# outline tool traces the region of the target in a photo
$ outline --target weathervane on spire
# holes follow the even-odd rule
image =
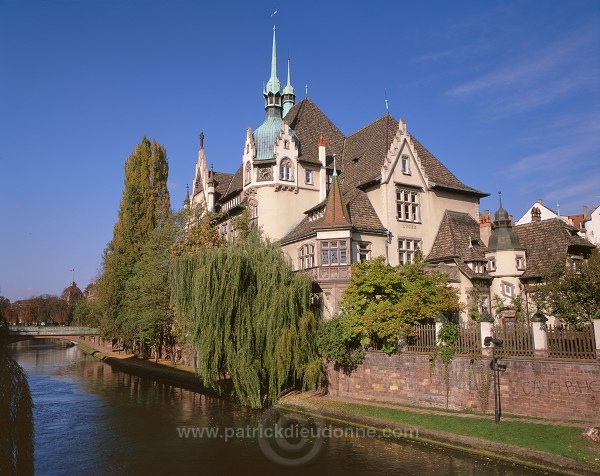
[[[561,219],[560,210],[560,206],[558,200],[557,203],[557,220],[560,220]]]
[[[504,208],[502,206],[502,202],[501,191],[498,191],[499,198],[500,208]]]
[[[389,113],[389,103],[387,93],[387,89],[385,89],[385,102],[386,112]]]
[[[278,12],[277,10],[273,10],[275,11],[270,15],[273,17],[274,23],[274,30],[276,27],[276,15]]]
[[[75,268],[71,268],[73,269],[70,269],[70,271],[72,274],[72,282],[75,283],[74,278],[74,276]]]
[[[305,88],[306,94],[306,98],[308,98],[308,82],[306,82]]]

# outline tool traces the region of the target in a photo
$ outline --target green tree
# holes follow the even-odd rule
[[[127,333],[132,336],[140,345],[145,357],[153,350],[157,359],[161,356],[164,345],[172,352],[173,341],[171,331],[173,320],[173,313],[170,303],[170,297],[169,270],[172,247],[176,232],[174,218],[172,217],[151,231],[140,252],[139,257],[133,267],[133,272],[126,284],[126,296],[125,313],[127,317]]]
[[[600,316],[600,254],[599,250],[594,250],[588,260],[575,267],[570,264],[562,264],[556,267],[546,276],[543,283],[535,288],[532,297],[538,309],[565,322],[575,324],[588,321],[592,322],[595,316]]]
[[[230,378],[236,396],[242,404],[258,407],[274,403],[284,391],[300,386],[307,387],[315,386],[322,375],[322,362],[317,353],[316,342],[319,320],[310,310],[312,283],[307,275],[294,273],[292,266],[278,244],[260,241],[256,233],[250,233],[248,237],[219,248],[204,248],[201,253],[176,258],[171,275],[171,282],[176,320],[185,322],[199,361],[198,372],[205,384],[219,389],[219,380]]]
[[[340,322],[343,330],[343,335],[351,357],[358,341],[363,347],[372,342],[380,346],[385,352],[393,352],[397,347],[398,336],[402,334],[410,335],[415,325],[425,320],[434,319],[440,314],[449,315],[460,310],[457,290],[449,286],[447,274],[427,270],[424,262],[419,258],[413,263],[398,267],[386,265],[381,257],[372,261],[353,264],[351,280],[341,303],[342,313]],[[335,349],[321,346],[325,357],[333,359]],[[329,332],[327,325],[322,332]]]
[[[168,168],[166,149],[154,140],[150,141],[144,137],[125,162],[125,176],[123,193],[120,205],[118,220],[114,227],[113,238],[103,254],[103,272],[97,283],[97,294],[102,312],[100,322],[101,328],[106,335],[132,339],[130,320],[127,310],[136,299],[136,295],[128,291],[127,282],[133,276],[135,263],[139,259],[141,251],[151,232],[165,221],[169,215],[170,202],[167,188]]]

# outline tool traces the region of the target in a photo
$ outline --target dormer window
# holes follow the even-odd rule
[[[292,163],[291,160],[286,158],[281,161],[280,166],[280,180],[288,181],[292,181],[293,179]]]
[[[487,267],[487,271],[496,271],[496,261],[495,257],[490,257],[489,259],[488,257]]]
[[[485,264],[486,263],[477,261],[475,262],[468,263],[470,267],[475,273],[480,274],[484,273],[485,268]]]
[[[407,156],[402,156],[401,161],[402,173],[408,175],[410,175],[410,164],[409,157]]]

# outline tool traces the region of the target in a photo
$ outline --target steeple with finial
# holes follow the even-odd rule
[[[290,58],[288,58],[288,65],[287,84],[283,91],[283,115],[284,117],[295,104],[295,91],[291,84],[290,63]]]
[[[333,174],[331,186],[327,199],[327,204],[325,210],[324,217],[321,226],[328,227],[351,227],[352,225],[343,197],[336,166],[336,155],[333,153]]]
[[[512,249],[522,249],[517,235],[512,227],[512,221],[508,212],[503,208],[501,192],[498,192],[499,200],[499,208],[494,215],[493,230],[490,236],[488,244],[488,250],[493,251]]]
[[[184,208],[188,208],[190,204],[190,197],[189,190],[189,186],[190,185],[186,184],[186,195],[184,201]]]
[[[265,100],[265,107],[268,113],[281,115],[282,86],[277,76],[277,65],[276,42],[276,29],[275,16],[277,12],[275,11],[272,16],[274,17],[272,51],[271,70],[271,74],[263,93]]]

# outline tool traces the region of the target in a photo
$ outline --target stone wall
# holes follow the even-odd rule
[[[485,357],[455,357],[448,368],[448,395],[446,391],[444,364],[440,361],[433,367],[427,354],[415,354],[387,355],[380,352],[367,352],[364,362],[350,374],[335,370],[332,365],[328,370],[329,391],[332,395],[424,406],[445,407],[462,410],[469,409],[478,412],[494,412],[492,374],[489,368],[490,359]],[[507,364],[507,371],[500,374],[501,384],[502,412],[507,413],[547,418],[589,420],[600,422],[600,362],[593,361],[540,360],[524,359],[503,359],[502,363]]]

